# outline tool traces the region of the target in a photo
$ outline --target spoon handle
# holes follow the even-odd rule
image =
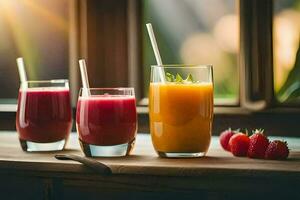
[[[97,172],[104,175],[108,175],[112,174],[112,172],[110,168],[106,165],[98,161],[94,160],[93,159],[80,156],[69,154],[57,154],[59,155],[55,155],[55,158],[59,160],[71,160],[79,162],[83,164],[96,172]]]

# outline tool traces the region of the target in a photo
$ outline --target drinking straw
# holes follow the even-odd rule
[[[161,58],[157,44],[153,30],[152,25],[151,23],[147,23],[146,25],[150,39],[151,43],[155,56],[157,63],[157,65],[161,67],[163,66]],[[164,71],[163,68],[160,68],[158,72],[159,72],[159,75],[162,82],[166,82],[165,81]]]
[[[80,59],[79,62],[80,69],[82,82],[83,90],[83,92],[82,90],[84,96],[90,96],[89,85],[87,70],[86,65],[85,59]]]
[[[24,59],[21,57],[17,58],[16,60],[19,73],[20,80],[21,84],[20,91],[25,92],[25,91],[27,88],[27,83],[26,85],[27,78],[25,68]],[[17,106],[21,106],[21,108],[23,108],[25,107],[26,99],[26,95],[22,94],[24,95],[21,95],[21,103]],[[25,119],[25,109],[20,109],[20,119]]]
[[[16,59],[18,69],[19,73],[20,81],[22,83],[27,81],[27,77],[26,74],[24,61],[22,57],[20,57]]]

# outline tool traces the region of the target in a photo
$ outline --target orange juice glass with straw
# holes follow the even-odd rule
[[[155,149],[159,156],[164,157],[200,157],[205,155],[210,145],[213,117],[213,74],[211,65],[173,65],[151,66],[151,81],[149,91],[149,105],[150,127],[152,142]]]

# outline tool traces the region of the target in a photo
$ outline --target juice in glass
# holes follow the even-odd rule
[[[115,90],[111,89],[90,89],[91,96],[85,96],[81,95],[78,100],[76,118],[76,124],[80,142],[85,155],[98,157],[99,156],[123,156],[128,154],[132,149],[135,139],[137,128],[137,124],[136,103],[134,95],[124,91],[126,88],[120,88]],[[131,88],[127,88],[129,89],[134,90]]]
[[[51,81],[28,81],[25,87],[21,87],[19,91],[17,115],[16,116],[16,126],[22,148],[26,151],[41,151],[62,150],[65,145],[71,130],[72,122],[70,98],[70,92],[66,80],[56,80],[56,83],[51,83]]]
[[[205,79],[204,81],[167,82],[152,81],[150,84],[149,93],[149,103],[150,129],[153,145],[158,154],[163,157],[195,157],[204,156],[208,149],[210,144],[213,114],[213,86],[212,81],[207,81],[210,79]],[[180,70],[187,70],[196,77],[196,73],[200,73],[199,69],[190,67],[187,69],[184,68]],[[168,71],[168,68],[163,69]]]

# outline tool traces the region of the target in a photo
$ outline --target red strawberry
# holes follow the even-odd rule
[[[282,141],[276,140],[274,141],[273,141],[269,144],[265,153],[265,158],[268,159],[279,160],[283,160],[287,158],[289,154],[289,151],[287,143]]]
[[[248,151],[247,156],[251,158],[258,158],[263,159],[265,155],[265,152],[269,144],[269,141],[267,137],[263,134],[263,130],[257,130],[257,128],[254,132],[254,134],[250,136],[250,140],[249,147]]]
[[[236,156],[245,156],[247,155],[247,151],[249,147],[249,140],[248,136],[242,133],[237,133],[230,138],[229,143],[230,148],[233,155]]]
[[[237,132],[230,129],[232,128],[230,128],[224,131],[220,134],[219,141],[224,150],[229,151],[230,151],[230,147],[228,143],[229,143],[230,138]]]

